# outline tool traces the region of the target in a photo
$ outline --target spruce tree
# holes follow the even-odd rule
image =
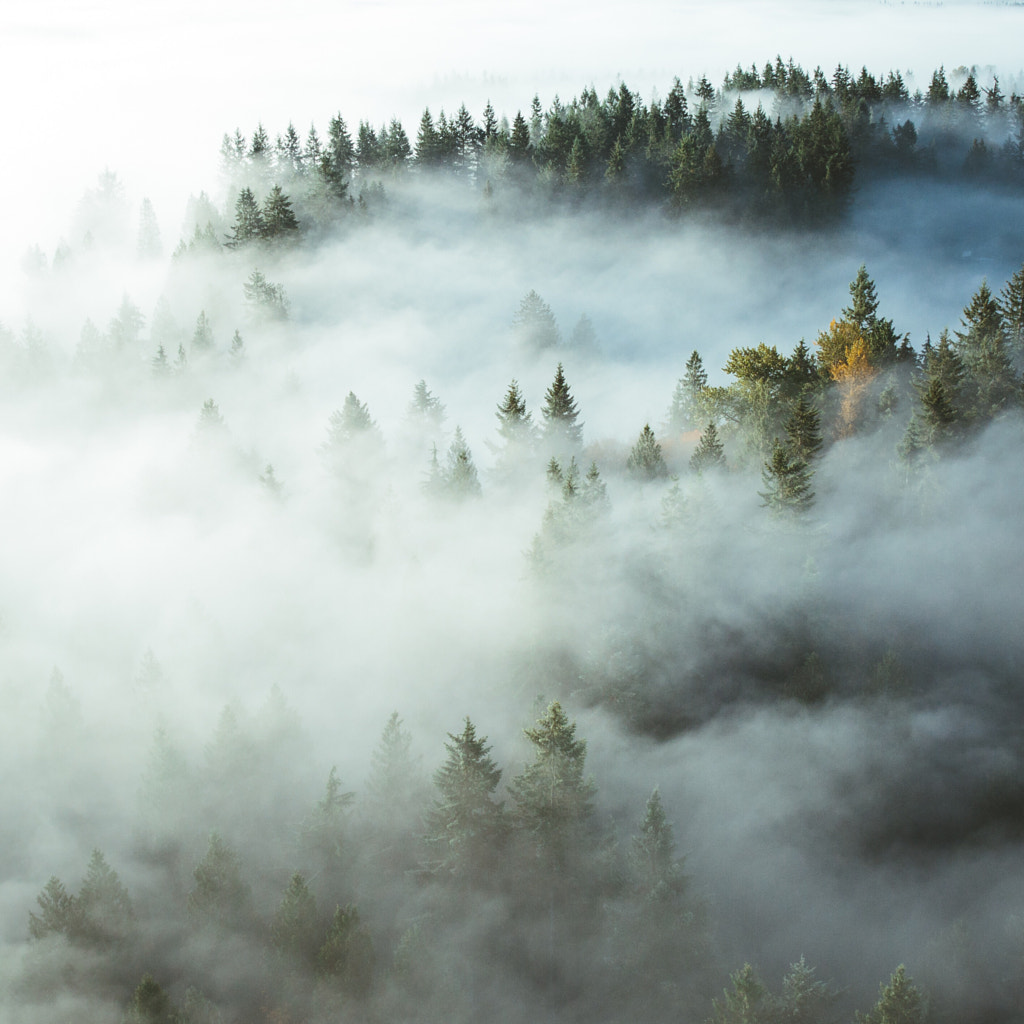
[[[665,902],[680,894],[685,884],[680,863],[676,857],[676,845],[671,824],[665,813],[657,786],[648,799],[639,832],[632,839],[632,859],[642,897],[646,900]]]
[[[291,200],[283,191],[280,185],[275,184],[268,195],[263,206],[264,237],[271,240],[283,241],[296,236],[299,229],[299,225],[291,206]]]
[[[434,431],[439,431],[445,418],[445,407],[438,397],[431,392],[425,381],[421,379],[414,387],[413,396],[407,409],[408,416],[421,428]]]
[[[645,424],[627,459],[626,469],[636,480],[649,481],[666,477],[668,472],[662,453],[661,447],[649,425]]]
[[[323,943],[317,955],[316,967],[319,975],[336,983],[342,991],[357,998],[363,998],[369,993],[372,983],[376,958],[370,933],[361,924],[358,909],[350,904],[343,907],[337,906]]]
[[[558,362],[553,383],[546,391],[544,404],[541,411],[544,422],[543,433],[543,441],[548,448],[558,449],[565,447],[576,449],[582,447],[582,424],[578,423],[579,410],[565,378],[563,364]]]
[[[527,347],[540,350],[557,346],[561,340],[555,318],[550,307],[535,290],[531,290],[522,300],[512,322],[513,329]]]
[[[971,392],[969,399],[974,415],[986,420],[1018,401],[1018,381],[1013,369],[999,304],[984,281],[963,311],[962,321],[963,331],[958,331],[956,348],[965,368]]]
[[[689,463],[691,469],[698,474],[725,468],[726,464],[723,445],[719,439],[717,430],[713,421],[708,423],[697,446],[691,456]]]
[[[1012,358],[1018,369],[1024,361],[1024,265],[1005,284],[999,296],[999,307],[1003,325]]]
[[[231,234],[225,244],[230,248],[235,248],[258,241],[264,237],[265,231],[264,215],[251,189],[247,185],[239,194],[235,208],[235,222],[231,230]]]
[[[221,838],[216,832],[210,835],[207,851],[203,859],[194,869],[193,876],[195,883],[187,898],[187,905],[190,916],[199,921],[208,921],[223,927],[240,927],[251,919],[252,910],[250,886],[242,879],[239,856]]]
[[[198,316],[192,338],[191,345],[193,352],[207,352],[213,350],[213,337],[212,328],[204,310],[202,310]]]
[[[699,353],[694,349],[686,364],[684,376],[677,382],[668,415],[668,426],[671,431],[680,433],[694,429],[703,411],[702,401],[708,386],[708,377]]]
[[[924,1024],[927,1019],[927,1004],[923,994],[907,974],[905,966],[901,964],[892,975],[888,984],[881,984],[879,998],[873,1009],[866,1014],[856,1014],[857,1024]]]
[[[281,955],[291,958],[310,968],[314,968],[323,940],[325,929],[317,908],[316,900],[304,876],[297,871],[292,877],[271,922],[270,935],[273,945]]]
[[[479,737],[471,720],[467,717],[461,734],[448,734],[446,761],[434,772],[434,782],[438,795],[426,815],[424,837],[430,857],[429,865],[433,871],[448,874],[478,873],[487,865],[488,853],[501,838],[504,830],[503,805],[492,798],[503,773],[491,757],[486,737]]]
[[[823,445],[823,441],[820,425],[820,415],[807,399],[805,395],[801,395],[785,427],[789,448],[799,459],[808,464],[819,454]]]
[[[811,487],[812,472],[804,461],[792,452],[776,438],[770,456],[762,469],[762,481],[766,491],[758,493],[762,500],[762,507],[766,507],[776,516],[805,514],[814,504],[814,493]]]
[[[555,700],[538,721],[535,728],[523,730],[534,749],[534,759],[510,784],[509,789],[514,805],[514,820],[518,829],[537,843],[539,849],[552,858],[556,865],[563,863],[572,845],[578,840],[591,815],[595,787],[584,775],[586,742],[576,738],[576,725],[569,720],[560,703]]]
[[[448,450],[444,476],[445,491],[451,497],[459,499],[480,496],[481,488],[477,472],[470,450],[460,427],[456,426],[454,436]]]

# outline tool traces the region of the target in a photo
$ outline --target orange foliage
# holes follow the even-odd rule
[[[840,413],[835,436],[841,438],[849,436],[855,432],[872,379],[876,376],[877,370],[871,365],[868,353],[867,341],[855,327],[850,324],[855,338],[846,349],[843,360],[833,363],[828,371],[840,390]],[[838,326],[834,320],[832,327]]]

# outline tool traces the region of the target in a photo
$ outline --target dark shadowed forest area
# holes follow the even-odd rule
[[[220,181],[201,183],[174,229],[108,169],[84,195],[54,252],[32,246],[21,261],[30,313],[0,324],[0,451],[6,544],[0,565],[0,1021],[161,1024],[435,1021],[687,1021],[717,1024],[986,1024],[1024,1017],[1024,544],[1024,79],[961,66],[917,81],[898,71],[810,70],[780,57],[713,82],[673,79],[661,100],[616,85],[507,111],[425,110],[417,126],[359,120],[230,131],[223,139]]]

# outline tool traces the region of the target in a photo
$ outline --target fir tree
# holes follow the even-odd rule
[[[708,377],[699,354],[695,349],[687,361],[684,376],[677,382],[668,415],[668,427],[671,432],[681,433],[695,428],[698,416],[703,415],[703,401],[708,385]]]
[[[768,988],[763,983],[757,972],[750,964],[746,962],[741,968],[730,975],[730,987],[724,990],[722,997],[712,1001],[712,1015],[708,1024],[771,1024],[775,1019],[775,1003]]]
[[[415,386],[412,399],[407,410],[409,417],[421,428],[435,431],[439,431],[444,420],[446,411],[445,407],[438,397],[432,393],[426,384],[425,380],[421,379]]]
[[[888,984],[881,984],[879,998],[873,1009],[866,1014],[857,1013],[856,1017],[858,1024],[925,1024],[927,1017],[927,1005],[923,994],[907,974],[905,966],[901,964],[892,975]]]
[[[1003,326],[1012,357],[1019,368],[1024,361],[1024,265],[1007,282],[1000,293],[999,306]]]
[[[523,299],[518,310],[513,318],[513,330],[529,348],[541,350],[559,345],[560,337],[555,318],[550,307],[543,300],[536,291],[531,290]]]
[[[812,472],[804,461],[792,452],[776,438],[769,458],[762,469],[762,480],[766,490],[758,493],[762,500],[762,507],[767,507],[775,516],[805,514],[814,503],[814,493],[811,487]]]
[[[676,859],[676,846],[672,827],[665,813],[657,786],[648,799],[643,820],[638,833],[633,837],[632,846],[633,862],[641,892],[645,900],[664,902],[681,893],[684,883],[680,862]]]
[[[317,972],[322,977],[328,978],[337,983],[343,992],[357,998],[364,998],[371,989],[376,959],[370,934],[361,924],[357,908],[350,904],[343,908],[338,906],[317,957]]]
[[[461,734],[448,734],[446,761],[434,772],[434,782],[438,795],[426,816],[425,841],[430,854],[431,870],[447,874],[478,873],[486,866],[489,851],[501,839],[504,829],[502,804],[492,799],[502,773],[491,756],[486,737],[480,737],[468,716]]]
[[[262,212],[264,226],[263,230],[265,238],[280,241],[297,236],[299,225],[292,208],[290,199],[283,191],[280,185],[275,184],[265,200]]]
[[[789,448],[798,459],[808,464],[819,454],[823,445],[823,441],[820,425],[820,415],[808,401],[802,393],[785,427]]]
[[[302,874],[297,872],[293,875],[271,922],[270,935],[273,944],[280,954],[292,958],[309,967],[315,966],[322,943],[324,927],[317,909],[315,898]]]
[[[544,422],[543,438],[545,446],[558,448],[565,446],[575,449],[582,447],[582,424],[577,422],[579,411],[566,380],[562,363],[558,363],[553,383],[546,391],[544,404],[541,411]]]
[[[527,411],[526,404],[517,380],[513,379],[508,387],[504,399],[499,405],[495,414],[498,421],[498,433],[504,443],[506,452],[510,449],[526,449],[536,440],[536,429],[533,423],[531,414]]]
[[[134,913],[129,896],[116,871],[109,867],[102,852],[96,849],[92,854],[85,877],[75,900],[76,934],[85,942],[97,945],[106,945],[127,936],[134,918]]]
[[[689,463],[691,469],[698,474],[725,468],[726,463],[723,445],[719,438],[714,422],[709,422],[704,431],[697,446],[691,456]]]
[[[264,216],[251,189],[247,185],[239,194],[235,208],[235,222],[231,229],[231,233],[225,244],[230,248],[236,248],[262,239],[265,234]]]
[[[631,450],[626,463],[627,470],[636,480],[649,481],[666,477],[668,473],[662,453],[661,447],[649,425],[645,424],[636,443]]]
[[[591,815],[595,786],[583,775],[587,743],[576,738],[576,725],[570,722],[560,703],[555,700],[534,728],[523,730],[534,749],[534,759],[510,784],[509,789],[514,805],[514,817],[517,827],[536,842],[558,864],[564,861],[570,847],[580,836]]]
[[[40,911],[39,915],[30,911],[29,920],[29,934],[34,939],[41,939],[51,934],[60,934],[70,937],[76,933],[78,926],[78,907],[74,897],[68,893],[63,883],[56,876],[52,876],[36,898]]]
[[[242,879],[239,856],[215,833],[211,833],[206,854],[193,871],[194,885],[188,895],[187,904],[190,916],[199,921],[207,921],[223,927],[241,927],[249,922],[252,911],[250,886]]]
[[[987,419],[1016,402],[1018,395],[1018,382],[1011,362],[1000,306],[984,281],[963,311],[962,322],[964,330],[957,332],[957,351],[963,363],[971,389],[972,410],[976,416]]]
[[[479,496],[481,489],[477,471],[469,448],[460,427],[456,426],[454,436],[448,450],[444,476],[445,490],[448,495],[455,498],[462,498]]]
[[[178,1024],[180,1018],[167,994],[148,972],[142,978],[135,990],[132,999],[122,1020],[122,1024]]]
[[[212,350],[213,346],[213,339],[212,328],[204,310],[202,310],[198,316],[192,338],[191,346],[193,352],[207,352]]]

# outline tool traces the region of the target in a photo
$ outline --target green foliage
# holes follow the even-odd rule
[[[570,722],[560,703],[555,700],[534,727],[523,732],[534,748],[534,760],[509,784],[509,792],[514,804],[514,818],[517,828],[533,838],[540,848],[558,863],[564,859],[569,846],[578,840],[592,813],[592,802],[595,791],[594,783],[584,777],[586,741],[576,739],[576,725]]]
[[[802,393],[786,425],[786,432],[789,448],[798,459],[809,465],[812,460],[819,455],[823,445],[823,440],[820,425],[820,415]]]
[[[578,423],[578,407],[565,378],[563,364],[559,361],[552,385],[545,391],[545,401],[541,411],[544,422],[543,431],[543,443],[549,449],[561,450],[562,448],[579,449],[582,445],[582,424]]]
[[[504,443],[504,451],[508,453],[528,451],[536,442],[537,432],[517,381],[513,378],[503,400],[499,405],[495,414],[498,421],[498,433]]]
[[[74,903],[76,921],[74,936],[89,944],[103,946],[123,939],[128,935],[134,920],[134,913],[128,893],[117,873],[108,865],[102,852],[97,849],[93,851],[86,874]]]
[[[649,481],[667,477],[668,471],[662,453],[661,447],[649,425],[645,425],[637,441],[631,450],[626,463],[627,470],[636,480]]]
[[[814,504],[814,493],[811,487],[812,472],[805,461],[776,439],[773,446],[771,456],[762,469],[762,481],[766,491],[758,493],[762,499],[762,507],[766,507],[776,516],[793,516],[805,514]]]
[[[668,415],[668,427],[670,431],[681,433],[695,428],[704,413],[703,402],[708,385],[708,377],[699,353],[694,349],[686,364],[684,376],[677,382]]]
[[[665,813],[657,786],[648,799],[639,832],[632,839],[632,860],[640,892],[645,900],[662,903],[669,902],[681,895],[685,888],[685,877],[682,872],[682,864],[676,857],[676,845],[671,824]]]
[[[179,1018],[167,994],[150,974],[145,974],[136,989],[128,1008],[122,1020],[122,1024],[178,1024]]]
[[[293,875],[273,918],[270,929],[271,941],[279,953],[310,967],[314,967],[323,941],[324,927],[318,912],[315,899],[303,875],[297,872]]]
[[[372,985],[375,965],[375,957],[371,935],[361,924],[357,908],[351,904],[344,907],[336,907],[332,921],[323,943],[318,952],[316,964],[318,973],[323,977],[332,979],[344,992],[357,998],[365,998],[369,993]]]
[[[78,926],[78,908],[74,897],[69,894],[61,881],[53,875],[36,898],[41,913],[30,912],[29,933],[33,939],[41,939],[51,934],[58,934],[70,937],[76,933]]]
[[[730,987],[724,990],[721,998],[713,1000],[710,1024],[773,1024],[774,1000],[756,971],[750,964],[746,963],[741,968],[730,975]]]
[[[925,1024],[927,1017],[927,1003],[922,993],[907,974],[905,966],[901,964],[892,975],[888,984],[881,984],[879,998],[873,1009],[866,1014],[857,1014],[857,1024]]]
[[[282,285],[270,283],[259,269],[254,268],[248,279],[243,285],[245,300],[251,316],[258,321],[283,321],[288,319],[289,311],[289,302]]]
[[[242,879],[240,859],[215,831],[210,837],[207,852],[193,871],[194,886],[188,894],[187,903],[189,913],[194,919],[228,928],[241,927],[249,922],[252,912],[250,886]]]
[[[434,782],[438,795],[425,817],[424,840],[430,855],[429,866],[435,872],[454,875],[479,873],[489,862],[488,854],[504,834],[503,804],[492,799],[502,773],[491,756],[486,737],[480,737],[468,716],[461,734],[448,734],[446,761],[434,772]]]
[[[717,429],[713,421],[708,423],[689,461],[690,469],[699,474],[726,468],[726,462],[723,445],[719,439]]]
[[[420,428],[435,431],[440,431],[446,413],[445,406],[437,396],[433,394],[427,386],[426,381],[422,379],[415,385],[412,399],[407,410],[409,416]]]
[[[443,493],[454,499],[477,497],[482,493],[478,475],[470,450],[460,427],[456,426],[454,436],[447,453],[446,463],[441,476]]]
[[[560,335],[554,315],[550,307],[535,290],[531,290],[522,300],[512,322],[513,330],[528,349],[541,350],[557,346],[560,341]]]

